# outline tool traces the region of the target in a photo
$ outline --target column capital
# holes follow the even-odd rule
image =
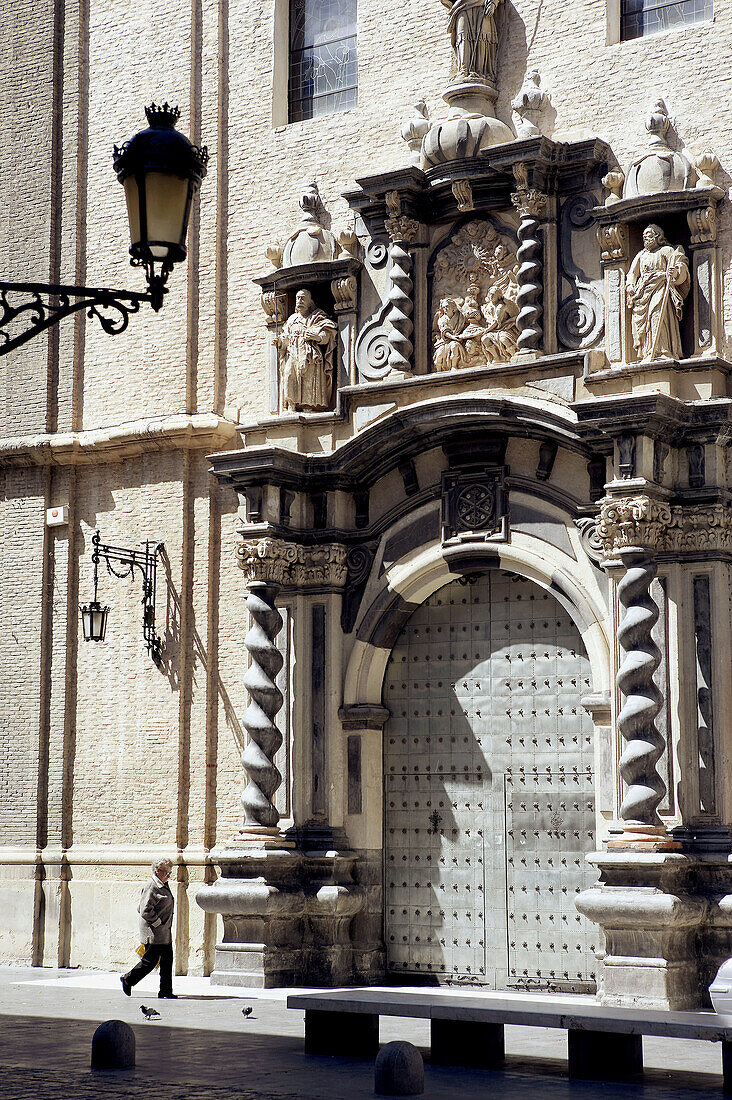
[[[597,535],[602,545],[604,558],[611,559],[623,551],[644,550],[651,555],[663,544],[672,519],[671,508],[667,502],[658,500],[645,493],[631,496],[611,497],[602,503],[596,527]]]
[[[249,540],[243,535],[236,552],[240,567],[245,573],[247,584],[262,583],[279,586],[300,588],[325,586],[341,588],[345,585],[347,577],[347,552],[344,546],[334,543],[306,546],[267,536]]]

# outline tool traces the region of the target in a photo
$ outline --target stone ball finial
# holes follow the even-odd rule
[[[128,1024],[119,1020],[109,1020],[99,1025],[92,1038],[91,1057],[91,1069],[96,1070],[110,1070],[134,1068],[136,1053],[134,1032]]]
[[[424,1093],[424,1064],[420,1052],[413,1044],[403,1041],[396,1041],[386,1044],[380,1051],[375,1062],[375,1077],[374,1090],[377,1095],[398,1096],[420,1095]]]
[[[672,122],[664,101],[659,98],[645,124],[649,137],[647,150],[636,159],[627,172],[622,198],[632,198],[643,195],[680,191],[695,186],[698,176],[697,171],[690,159],[683,152],[670,148],[668,137]]]
[[[334,235],[326,225],[327,215],[316,181],[312,181],[302,191],[299,205],[303,213],[298,227],[291,235],[283,247],[281,266],[285,268],[306,264],[333,260],[337,255],[340,247]]]

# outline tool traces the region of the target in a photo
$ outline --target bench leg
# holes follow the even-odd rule
[[[436,1065],[454,1065],[484,1068],[497,1066],[503,1064],[505,1051],[503,1025],[432,1018],[431,1023],[431,1064]]]
[[[726,1093],[732,1093],[732,1041],[722,1041],[722,1061],[723,1083],[723,1091]]]
[[[369,1059],[373,1059],[379,1051],[379,1015],[313,1010],[305,1010],[305,1053],[312,1055],[327,1055]]]
[[[608,1032],[588,1031],[568,1029],[568,1060],[570,1077],[594,1079],[614,1079],[632,1076],[643,1072],[642,1035],[627,1035]]]

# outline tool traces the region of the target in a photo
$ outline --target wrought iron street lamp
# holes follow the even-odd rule
[[[125,331],[131,314],[146,302],[157,312],[163,303],[168,277],[174,265],[186,258],[186,238],[191,205],[207,169],[208,153],[206,147],[197,147],[174,129],[181,113],[166,103],[161,106],[153,104],[145,110],[149,125],[120,147],[114,146],[114,169],[125,190],[131,239],[131,264],[144,267],[149,293],[53,284],[0,282],[0,355],[6,354],[72,313],[86,309],[89,317],[96,317],[106,333],[113,335]]]
[[[109,607],[102,607],[98,601],[98,572],[100,560],[104,560],[109,574],[118,578],[133,577],[135,569],[140,569],[143,585],[143,634],[147,649],[155,664],[161,666],[163,643],[155,628],[155,606],[157,559],[165,544],[146,541],[143,550],[130,549],[102,543],[99,529],[92,537],[93,548],[92,559],[94,567],[94,599],[88,604],[80,605],[84,639],[88,641],[104,641]],[[112,563],[125,567],[119,572]]]

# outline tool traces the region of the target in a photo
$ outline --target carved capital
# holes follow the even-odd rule
[[[691,233],[691,246],[715,242],[717,235],[717,223],[716,206],[711,205],[687,212],[687,219]]]
[[[546,216],[549,200],[547,195],[536,189],[522,189],[510,195],[512,203],[524,220],[529,218],[540,220]]]
[[[661,549],[667,539],[668,529],[671,522],[671,507],[667,504],[643,495],[633,497],[609,499],[602,506],[596,527],[597,537],[601,541],[604,558],[612,557],[621,550],[636,547],[652,550]]]
[[[621,224],[612,224],[598,227],[597,235],[601,250],[601,258],[603,262],[615,262],[628,260],[629,254],[629,234],[627,225]]]
[[[458,205],[458,209],[462,212],[468,212],[473,210],[474,206],[472,188],[469,180],[457,180],[452,183],[452,191]]]
[[[392,242],[402,242],[408,244],[412,244],[416,239],[419,232],[420,224],[414,219],[410,218],[405,215],[399,215],[386,219],[385,223],[385,227]]]
[[[347,575],[347,549],[339,544],[329,544],[307,547],[270,537],[263,537],[255,540],[242,539],[237,548],[239,564],[246,576],[247,584],[260,581],[276,585],[300,588],[325,586],[332,587],[344,587]]]
[[[330,283],[334,301],[334,308],[336,313],[351,311],[355,310],[357,297],[357,279],[353,276],[348,276],[344,278],[334,280]]]
[[[266,325],[269,327],[281,324],[287,319],[287,300],[286,295],[272,291],[264,291],[261,296],[261,304],[266,316]]]

